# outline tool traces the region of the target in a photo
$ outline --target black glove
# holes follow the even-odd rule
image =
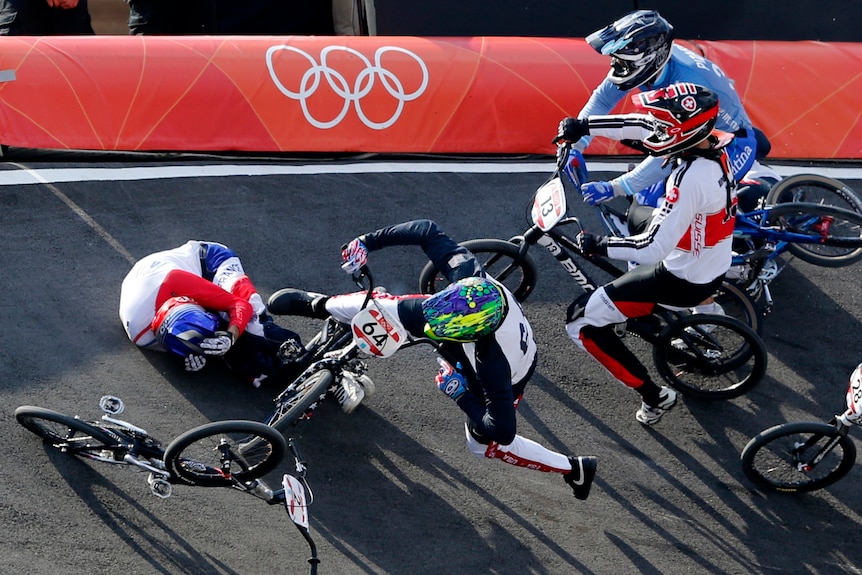
[[[558,144],[562,142],[569,142],[574,143],[590,133],[587,119],[574,118],[570,117],[565,117],[559,124],[556,138],[551,143]]]
[[[584,256],[590,257],[594,255],[607,256],[607,236],[598,236],[584,232],[580,232],[576,238],[576,244]]]

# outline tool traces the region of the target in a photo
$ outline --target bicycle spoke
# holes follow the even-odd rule
[[[789,435],[775,440],[761,447],[753,458],[751,465],[764,480],[774,485],[789,489],[820,481],[834,473],[844,459],[843,447],[832,438],[802,433]],[[827,443],[833,443],[831,450],[825,451]]]

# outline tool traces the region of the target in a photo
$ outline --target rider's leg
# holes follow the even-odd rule
[[[562,474],[565,481],[573,490],[575,497],[582,500],[588,497],[597,466],[597,458],[590,456],[566,456],[546,448],[536,442],[516,434],[511,443],[505,445],[492,441],[478,432],[468,420],[465,424],[466,439],[468,450],[477,457],[497,459],[509,464],[539,471]]]
[[[648,370],[626,346],[614,332],[614,325],[624,323],[628,318],[649,315],[656,304],[650,301],[614,301],[608,296],[605,285],[588,296],[579,298],[568,309],[566,330],[571,339],[580,347],[596,359],[616,380],[638,392],[644,401],[652,405],[658,405],[661,388],[651,380]],[[641,266],[624,275],[635,274],[643,275],[649,266]]]
[[[628,319],[650,314],[657,303],[682,307],[693,306],[701,302],[714,292],[717,284],[696,285],[673,276],[662,264],[640,266],[593,292],[586,298],[579,298],[569,308],[567,318],[567,333],[576,344],[595,358],[620,382],[636,390],[650,407],[658,405],[661,388],[652,381],[646,368],[613,332],[613,325],[623,323]]]
[[[565,473],[571,470],[568,457],[544,447],[538,443],[517,434],[513,441],[507,445],[503,445],[481,435],[470,422],[465,423],[467,445],[468,449],[474,456],[501,460],[512,465],[534,469],[539,471]]]

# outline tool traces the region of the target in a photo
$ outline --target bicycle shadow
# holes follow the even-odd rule
[[[99,550],[101,564],[129,565],[128,554],[139,557],[151,572],[167,575],[198,575],[203,573],[227,575],[240,575],[217,558],[198,552],[193,544],[131,495],[86,463],[46,445],[44,449],[49,460],[55,467],[71,491],[99,522],[110,530],[123,545],[96,544],[89,552]],[[151,497],[144,481],[145,474],[135,475],[141,481],[135,482],[134,488],[141,489],[144,497]],[[72,555],[64,569],[73,569]],[[105,554],[116,556],[113,560],[105,558]],[[104,540],[105,536],[100,530],[100,538]],[[160,503],[164,501],[152,499]]]
[[[739,461],[740,441],[748,436],[758,424],[758,419],[750,416],[750,405],[739,406],[734,402],[712,402],[682,398],[681,405],[668,415],[678,421],[685,416],[687,427],[693,424],[699,433],[690,430],[684,437],[668,436],[660,424],[627,438],[574,400],[563,386],[536,374],[533,382],[602,436],[616,443],[626,458],[640,460],[654,477],[625,470],[618,475],[612,469],[615,463],[613,451],[604,453],[602,474],[597,481],[603,492],[620,506],[620,523],[638,525],[639,536],[669,545],[703,572],[728,575],[740,572],[759,572],[765,566],[790,573],[802,564],[841,565],[843,551],[852,547],[853,529],[844,529],[837,536],[840,543],[829,550],[820,550],[814,559],[810,548],[793,544],[798,538],[794,523],[802,513],[807,519],[806,529],[831,531],[836,520],[845,525],[861,525],[862,521],[850,508],[839,509],[835,502],[853,494],[849,482],[832,496],[820,498],[781,498],[781,506],[772,506],[773,498],[759,493],[745,483]],[[606,531],[607,538],[644,573],[661,572],[645,555],[612,531]],[[539,431],[545,443],[558,448],[562,444],[527,404],[522,404],[521,415]],[[683,539],[679,529],[664,526],[666,516],[686,525],[687,536]],[[715,472],[702,461],[704,454],[719,464],[714,468],[728,472]],[[656,463],[661,454],[652,447],[666,453],[671,463],[663,465]],[[747,422],[740,428],[727,422]],[[783,550],[779,556],[774,553],[776,545]],[[664,486],[676,492],[672,497]],[[719,561],[713,559],[717,554],[725,559]]]

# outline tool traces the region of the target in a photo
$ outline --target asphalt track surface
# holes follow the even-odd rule
[[[196,159],[79,161],[63,158],[3,162],[0,190],[3,300],[0,310],[0,382],[3,392],[0,432],[7,440],[0,472],[0,574],[293,574],[307,572],[308,548],[283,511],[235,490],[177,486],[168,500],[151,497],[143,473],[73,459],[47,448],[15,422],[12,411],[22,403],[92,418],[101,394],[119,395],[128,406],[124,417],[166,442],[193,426],[220,419],[262,419],[278,389],[245,386],[214,365],[192,375],[162,354],[141,352],[127,340],[116,315],[120,284],[135,258],[194,239],[220,240],[236,249],[263,297],[286,285],[331,293],[351,291],[353,284],[339,268],[339,245],[360,233],[408,219],[430,216],[457,240],[481,237],[507,238],[524,230],[526,202],[546,175],[511,160],[496,162],[513,173],[457,173],[440,163],[416,167],[340,161],[353,173],[318,174],[340,163]],[[329,401],[294,431],[308,463],[315,500],[310,509],[312,533],[319,548],[321,574],[644,574],[862,573],[860,464],[835,486],[815,494],[791,496],[761,494],[741,476],[738,452],[750,437],[766,427],[787,421],[822,420],[841,410],[848,375],[862,358],[862,268],[825,269],[794,260],[773,284],[776,306],[763,331],[770,358],[767,378],[744,398],[714,403],[685,399],[653,429],[635,422],[637,395],[615,382],[565,336],[562,314],[577,290],[551,257],[533,252],[541,272],[538,287],[525,306],[540,347],[540,364],[519,411],[520,433],[561,452],[597,455],[598,477],[588,501],[576,501],[561,478],[472,457],[465,448],[461,412],[432,384],[436,364],[429,349],[411,349],[370,365],[379,392],[350,416]],[[424,258],[417,248],[394,248],[371,254],[377,280],[393,292],[414,291]],[[312,323],[284,322],[310,335]],[[590,222],[590,211],[578,204],[573,211]],[[277,483],[286,463],[269,478]],[[272,176],[244,165],[265,166]]]

